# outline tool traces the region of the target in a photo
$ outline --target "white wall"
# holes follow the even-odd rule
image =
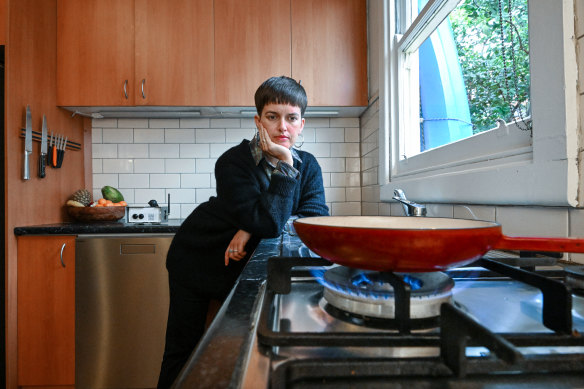
[[[93,198],[101,197],[100,188],[108,184],[120,189],[129,205],[145,206],[149,200],[155,199],[162,204],[166,203],[167,193],[171,195],[171,218],[184,219],[196,206],[215,194],[214,166],[217,158],[229,148],[241,142],[243,138],[251,139],[256,129],[252,119],[214,118],[194,119],[93,119]],[[316,156],[322,168],[326,199],[332,215],[359,215],[361,211],[361,191],[359,141],[359,118],[307,118],[304,130],[304,143],[301,148]]]

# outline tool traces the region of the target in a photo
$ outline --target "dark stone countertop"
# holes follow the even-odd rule
[[[162,233],[176,233],[183,220],[181,219],[169,219],[168,222],[157,224],[147,224],[127,223],[122,221],[112,222],[97,222],[83,223],[79,222],[63,223],[30,226],[14,227],[14,234],[18,236],[27,235],[71,235],[94,234],[116,234],[125,233],[129,234]]]
[[[174,388],[227,388],[236,387],[243,372],[246,353],[250,346],[254,318],[258,309],[256,300],[262,284],[266,279],[268,258],[275,256],[299,256],[299,249],[303,245],[297,237],[291,237],[285,232],[281,237],[262,240],[254,252],[232,291],[225,301],[207,332],[176,381]]]

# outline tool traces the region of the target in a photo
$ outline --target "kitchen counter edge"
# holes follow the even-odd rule
[[[130,234],[134,233],[138,234],[149,233],[176,233],[178,230],[183,220],[179,219],[171,219],[167,222],[159,224],[147,224],[127,223],[119,221],[117,222],[92,222],[88,223],[70,222],[40,225],[14,227],[14,234],[17,236],[32,235],[68,235],[91,234],[106,234],[119,233]]]

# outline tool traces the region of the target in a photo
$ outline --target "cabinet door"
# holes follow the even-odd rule
[[[307,92],[309,106],[367,106],[367,43],[366,20],[366,0],[292,0],[291,4],[292,14],[292,77],[301,81]]]
[[[213,53],[214,45],[213,32],[213,0],[164,0],[136,0],[135,19],[136,33],[135,40],[135,105],[166,105],[179,106],[214,105],[214,93],[213,76],[214,72]]]
[[[17,341],[18,351],[18,386],[29,386],[74,385],[75,379],[75,237],[53,236],[20,236],[18,240],[18,254],[17,321],[18,337]]]
[[[61,106],[121,106],[134,104],[134,97],[132,93],[134,86],[134,0],[57,0],[57,104]]]
[[[254,95],[258,86],[270,76],[291,75],[290,18],[290,0],[245,0],[215,0],[215,72],[216,106],[254,106]]]

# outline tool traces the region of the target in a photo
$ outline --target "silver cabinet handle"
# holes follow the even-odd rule
[[[128,99],[128,95],[127,90],[128,80],[125,80],[123,88],[125,98]]]
[[[145,79],[142,79],[141,86],[141,91],[143,99],[145,99],[146,98],[144,89],[145,83]]]
[[[60,253],[60,259],[62,267],[65,268],[66,266],[65,262],[64,264],[63,256],[63,252],[65,248],[66,244],[67,243],[64,243],[61,248]]]

